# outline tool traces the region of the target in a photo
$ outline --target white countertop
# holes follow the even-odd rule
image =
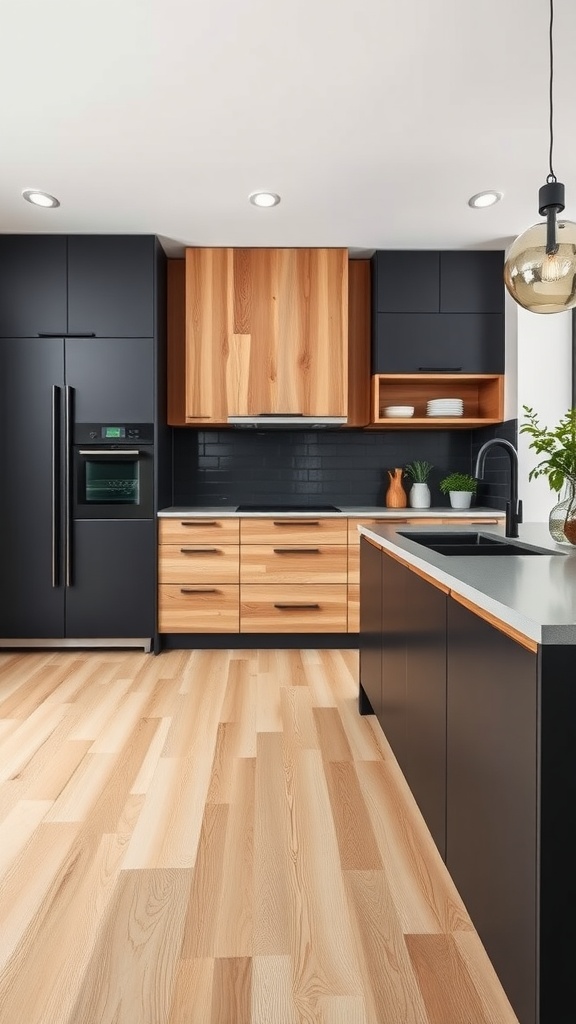
[[[557,544],[551,538],[546,523],[520,525],[518,542],[546,549],[550,554],[491,557],[442,555],[399,535],[398,531],[429,533],[431,527],[362,526],[358,530],[377,543],[383,550],[398,553],[404,561],[421,569],[433,578],[539,644],[576,645],[576,548]],[[504,526],[487,525],[480,528],[482,534],[504,536]],[[454,531],[466,532],[466,526],[454,527]],[[450,527],[437,526],[440,534]],[[576,672],[576,649],[574,653]]]
[[[235,517],[272,517],[277,518],[283,516],[302,518],[308,516],[316,518],[360,517],[396,520],[414,518],[471,518],[486,517],[504,519],[504,511],[482,507],[461,510],[448,507],[437,507],[425,509],[390,509],[378,506],[349,506],[339,505],[340,512],[295,511],[289,512],[236,512],[236,506],[187,506],[173,506],[159,510],[158,517],[212,517],[216,518]]]

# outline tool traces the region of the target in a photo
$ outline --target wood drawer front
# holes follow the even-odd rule
[[[158,628],[160,633],[209,633],[228,632],[237,633],[239,629],[239,585],[229,585],[208,587],[194,586],[189,588],[172,585],[160,585],[159,590]]]
[[[302,583],[347,583],[347,545],[279,544],[272,546],[268,545],[246,544],[241,546],[240,574],[241,584]]]
[[[159,584],[189,584],[222,583],[239,584],[239,545],[202,545],[194,543],[178,545],[162,545],[159,550]]]
[[[358,584],[352,584],[348,586],[348,632],[359,632],[360,626],[360,588]]]
[[[235,518],[216,519],[211,517],[192,517],[177,518],[159,518],[159,539],[161,544],[214,544],[234,544],[239,542],[239,520]]]
[[[283,586],[243,585],[241,589],[240,615],[241,633],[266,632],[292,633],[329,632],[347,632],[347,585],[329,585],[303,584],[305,585]]]
[[[307,544],[314,545],[318,543],[339,544],[347,544],[347,519],[307,518],[290,517],[274,519],[254,518],[241,520],[241,544],[269,544],[275,546],[286,544]]]

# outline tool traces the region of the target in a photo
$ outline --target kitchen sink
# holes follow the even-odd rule
[[[562,553],[519,543],[510,543],[508,539],[484,535],[474,532],[464,532],[458,533],[452,532],[420,533],[399,532],[399,535],[438,553],[448,556],[524,556],[558,554]]]

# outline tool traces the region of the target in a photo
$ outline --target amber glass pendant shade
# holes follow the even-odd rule
[[[566,220],[557,222],[557,251],[549,256],[546,252],[547,224],[543,222],[533,225],[515,239],[507,253],[505,263],[504,278],[507,289],[517,303],[532,312],[541,313],[556,313],[576,307],[576,223]]]

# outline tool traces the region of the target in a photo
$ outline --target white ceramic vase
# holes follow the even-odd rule
[[[449,494],[451,507],[457,509],[467,509],[470,507],[472,498],[472,492],[468,491],[450,491]]]
[[[431,496],[428,484],[424,482],[414,482],[411,487],[409,493],[410,507],[418,509],[422,509],[429,508],[431,504]]]

